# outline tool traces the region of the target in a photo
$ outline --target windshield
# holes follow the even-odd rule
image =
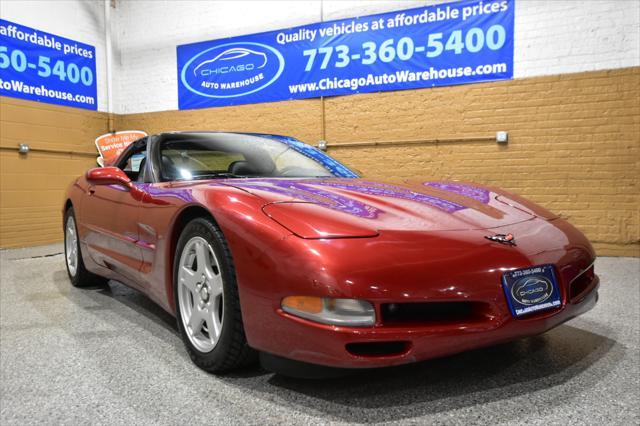
[[[354,178],[359,176],[337,161],[316,148],[289,137],[266,135],[215,133],[201,133],[197,134],[179,134],[175,140],[165,140],[161,142],[160,149],[162,179],[166,181],[220,178],[249,177],[343,177]]]

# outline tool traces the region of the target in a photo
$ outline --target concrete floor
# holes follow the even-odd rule
[[[321,381],[296,380],[268,373],[256,367],[230,376],[216,377],[199,370],[188,360],[173,319],[140,294],[112,281],[107,288],[81,290],[70,287],[58,245],[40,248],[0,252],[0,342],[1,396],[0,421],[1,425],[41,423],[54,424],[310,424],[376,422],[410,424],[640,424],[640,370],[640,260],[627,258],[599,258],[596,268],[602,279],[600,303],[591,312],[543,335],[447,358],[398,368],[370,371],[353,376]]]

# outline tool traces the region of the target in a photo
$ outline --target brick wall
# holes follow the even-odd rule
[[[412,178],[468,180],[503,187],[525,196],[562,215],[587,234],[601,255],[639,255],[640,108],[640,67],[560,75],[472,85],[329,98],[325,100],[325,132],[330,146],[339,142],[459,138],[494,135],[497,130],[509,131],[509,143],[505,146],[490,142],[470,142],[361,148],[334,147],[329,149],[330,154],[363,172],[366,177],[379,177],[392,180]],[[310,143],[316,143],[322,135],[320,99],[197,110],[125,115],[116,120],[117,127],[157,132],[180,129],[220,129],[290,134]]]
[[[325,100],[325,130],[330,146],[344,142],[491,136],[498,130],[509,131],[509,144],[504,146],[491,142],[466,142],[362,148],[330,148],[329,153],[363,172],[365,176],[395,180],[413,178],[466,180],[495,185],[517,192],[563,215],[587,234],[602,255],[639,255],[640,99],[640,67],[625,69],[550,76],[474,85],[329,98]],[[62,154],[31,154],[22,158],[14,149],[18,143],[27,142],[34,147],[82,151],[94,150],[93,139],[107,130],[107,114],[0,97],[0,146],[13,150],[0,149],[0,248],[61,241],[60,208],[63,191],[69,181],[96,163],[93,158]],[[177,111],[115,116],[117,129],[140,129],[151,133],[170,130],[216,129],[290,134],[310,143],[316,143],[322,136],[321,102],[317,99],[188,111]]]
[[[84,152],[95,152],[94,140],[96,136],[107,132],[107,116],[103,113],[9,98],[0,97],[0,248],[37,245],[62,241],[62,222],[61,213],[64,190],[73,179],[96,164],[96,156],[86,156],[67,154],[32,152],[25,156],[18,153],[16,148],[19,143],[28,143],[32,148]]]

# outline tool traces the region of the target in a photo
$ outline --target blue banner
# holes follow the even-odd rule
[[[179,109],[188,109],[339,95],[463,84],[513,78],[514,0],[468,0],[369,16],[324,22],[282,30],[178,46],[177,52]]]
[[[97,110],[96,60],[94,47],[89,45],[0,19],[0,95],[54,104],[83,108],[93,110]]]

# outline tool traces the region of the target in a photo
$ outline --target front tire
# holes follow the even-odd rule
[[[99,286],[107,284],[108,279],[99,276],[90,272],[86,269],[83,261],[77,227],[73,208],[69,207],[66,211],[64,221],[65,225],[64,232],[65,260],[68,274],[71,284],[75,287]]]
[[[247,345],[240,309],[240,305],[233,261],[222,232],[212,221],[204,218],[197,218],[187,224],[178,241],[174,261],[174,292],[178,328],[190,357],[195,364],[208,372],[219,373],[235,369],[254,361],[257,354]]]

